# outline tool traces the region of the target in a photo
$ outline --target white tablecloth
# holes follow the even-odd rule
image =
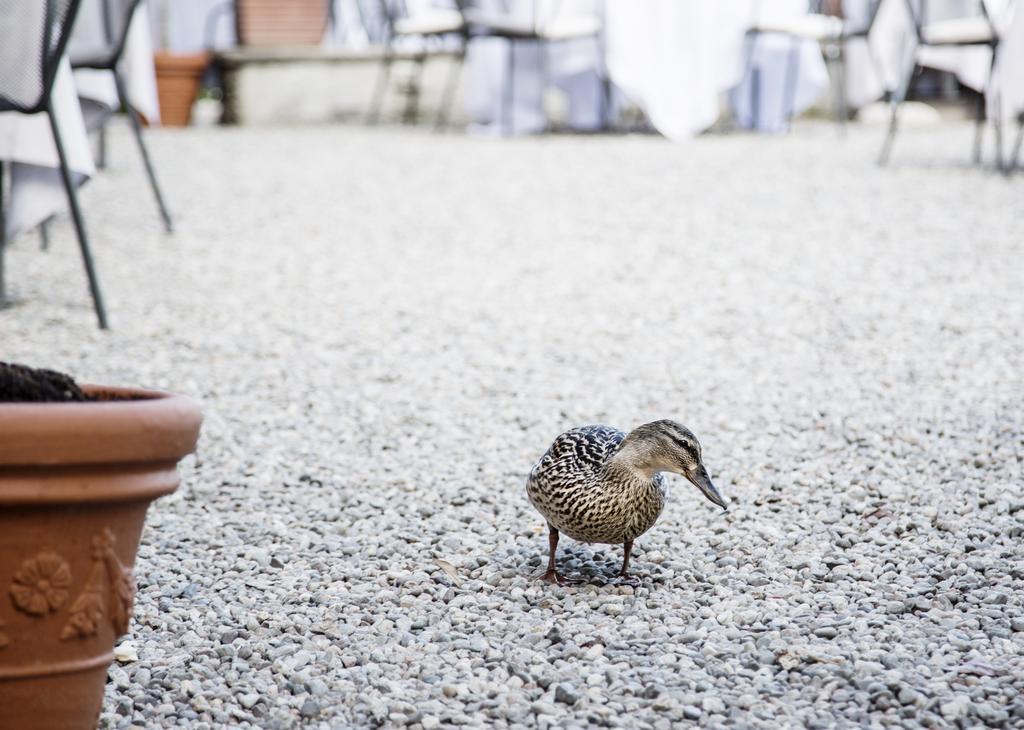
[[[0,114],[0,158],[11,163],[11,191],[5,214],[6,231],[9,238],[17,233],[34,227],[58,210],[66,210],[67,202],[59,171],[59,162],[49,122],[45,114],[25,115],[10,112]],[[52,99],[64,146],[75,180],[79,184],[94,174],[95,168],[82,114],[69,64],[64,59],[57,75]]]
[[[10,205],[5,210],[7,232],[12,233],[22,229],[33,220],[41,220],[40,211],[52,210],[58,195],[63,195],[57,170],[59,164],[49,121],[44,113],[29,115],[12,112],[0,113],[0,159],[12,164],[12,185]],[[54,83],[52,98],[55,114],[72,170],[80,176],[89,176],[95,171],[69,65],[65,59],[60,65]],[[25,67],[28,58],[37,58],[41,52],[44,3],[17,5],[18,13],[12,12],[0,16],[0,69]],[[2,41],[26,33],[33,28],[40,29],[37,36],[24,38],[24,43],[11,43]]]
[[[158,124],[160,118],[153,57],[153,44],[150,27],[148,0],[143,0],[134,16],[129,30],[120,68],[124,78],[130,103],[152,124]],[[110,109],[117,108],[117,96],[113,76],[108,72],[89,69],[80,69],[74,72],[77,90],[80,97],[99,103]],[[77,46],[88,48],[94,39],[101,44],[104,37],[102,22],[102,3],[106,0],[83,0],[68,51],[73,55]]]
[[[605,17],[604,49],[589,39],[552,45],[549,66],[551,81],[568,93],[570,127],[589,128],[599,125],[598,76],[603,51],[610,81],[645,112],[657,130],[671,139],[687,139],[711,126],[719,115],[723,93],[734,89],[738,115],[760,128],[774,130],[785,127],[784,89],[791,48],[797,53],[793,101],[796,114],[812,103],[828,88],[827,73],[817,43],[764,35],[753,49],[753,65],[759,69],[760,91],[758,119],[750,119],[750,76],[744,77],[747,59],[746,32],[753,22],[774,16],[806,12],[805,0],[731,0],[727,2],[682,2],[678,0],[604,0],[537,2],[537,14],[599,14],[603,4]],[[467,59],[467,107],[478,128],[499,130],[507,78],[507,44],[499,39],[473,40]],[[541,105],[541,55],[534,44],[518,43],[515,52],[514,133],[537,131],[546,125]],[[530,20],[534,11],[534,0],[515,0],[508,5],[515,18]]]
[[[1000,118],[1001,123],[1009,123],[1024,113],[1024,2],[1018,0],[1006,17],[993,76],[992,86],[995,93],[988,95],[989,117],[993,119]]]
[[[670,139],[685,139],[711,126],[719,116],[722,93],[738,85],[744,71],[743,39],[750,20],[740,2],[679,2],[675,0],[657,0],[641,3],[610,1],[607,6],[608,68],[612,79],[631,101],[641,107],[654,127]]]

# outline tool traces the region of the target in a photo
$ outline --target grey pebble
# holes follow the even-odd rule
[[[700,707],[692,705],[684,705],[682,709],[684,717],[691,720],[699,719],[703,713]]]
[[[238,698],[239,703],[246,709],[250,709],[256,705],[261,699],[261,695],[253,693],[240,695]]]
[[[302,704],[299,711],[300,716],[307,719],[317,716],[320,712],[320,706],[314,699],[307,699]]]
[[[556,702],[559,702],[568,705],[574,705],[579,699],[579,695],[570,685],[560,684],[556,686],[554,698]]]

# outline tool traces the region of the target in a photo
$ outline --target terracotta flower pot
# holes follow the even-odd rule
[[[239,44],[247,46],[302,45],[319,45],[323,39],[328,19],[328,0],[235,0],[236,31]]]
[[[133,400],[102,400],[79,403],[0,403],[0,727],[24,729],[95,728],[101,708],[107,671],[116,639],[127,632],[135,590],[133,567],[147,506],[156,498],[173,492],[178,486],[177,461],[194,451],[202,418],[198,406],[187,398],[153,391],[85,386],[82,391],[101,398],[115,395]]]
[[[165,126],[186,126],[190,123],[193,104],[198,94],[202,75],[210,61],[209,53],[179,54],[163,52],[155,52],[154,59],[161,123]]]

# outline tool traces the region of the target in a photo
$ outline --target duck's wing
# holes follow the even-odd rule
[[[572,429],[558,436],[532,471],[530,479],[536,479],[542,476],[556,481],[566,477],[578,480],[596,472],[603,465],[626,435],[624,432],[609,426],[595,425]]]

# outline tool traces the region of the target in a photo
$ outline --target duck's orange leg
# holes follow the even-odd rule
[[[570,581],[558,573],[556,569],[555,563],[557,547],[559,539],[559,531],[549,523],[549,560],[546,572],[539,577],[539,580],[562,586],[563,585],[569,585]]]
[[[622,567],[617,576],[620,582],[631,585],[640,585],[640,580],[630,575],[628,571],[629,562],[633,545],[633,540],[628,540],[624,542],[624,558]]]

